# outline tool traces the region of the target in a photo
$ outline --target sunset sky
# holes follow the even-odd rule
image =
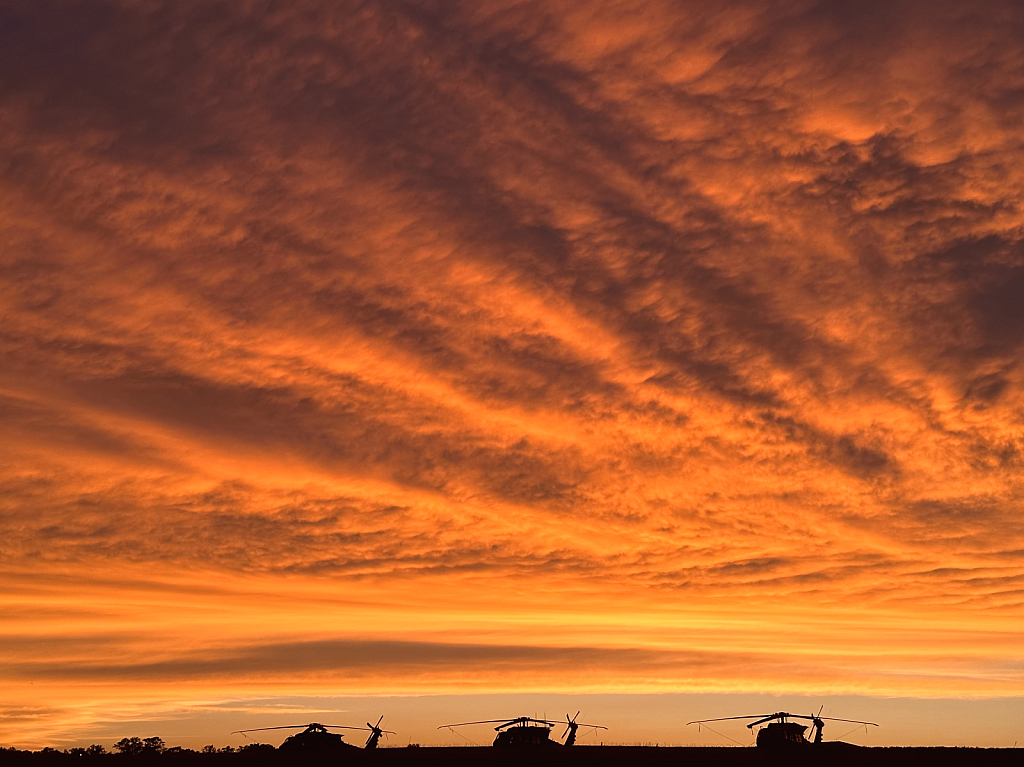
[[[188,746],[242,744],[237,728],[385,715],[400,744],[461,742],[436,725],[465,719],[576,712],[610,727],[605,742],[730,743],[685,721],[792,708],[881,723],[855,743],[1007,745],[1024,740],[1024,12],[1021,2],[785,2],[389,0],[3,0],[0,16],[0,745],[64,747],[152,734]],[[741,725],[721,732],[751,740]]]

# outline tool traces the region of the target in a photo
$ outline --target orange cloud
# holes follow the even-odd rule
[[[286,7],[109,1],[74,10],[28,1],[0,12],[1,89],[0,420],[2,673],[17,706],[79,721],[96,701],[160,698],[185,683],[190,695],[499,690],[864,692],[876,695],[1015,695],[1023,574],[1024,270],[1021,145],[1022,17],[1014,3],[941,4],[730,3],[711,13],[698,3],[469,3],[293,3]]]

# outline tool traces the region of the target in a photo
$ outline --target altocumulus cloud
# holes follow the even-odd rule
[[[1016,656],[1010,626],[1020,618],[1024,438],[1024,163],[1024,12],[1018,3],[638,2],[24,2],[0,10],[0,228],[0,362],[3,559],[10,636],[49,636],[59,623],[90,647],[79,662],[22,658],[24,679],[248,679],[242,666],[304,676],[313,664],[361,689],[456,683],[463,659],[497,689],[508,659],[535,668],[542,685],[556,663],[584,667],[580,684],[643,687],[660,675],[679,688],[799,684],[851,689],[1004,693]],[[782,654],[796,642],[849,653],[849,665],[820,658],[795,671]],[[742,662],[743,637],[765,639],[764,655]],[[191,640],[169,615],[193,615]]]

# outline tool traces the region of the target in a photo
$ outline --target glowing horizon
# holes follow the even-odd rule
[[[711,12],[700,3],[348,3],[169,2],[32,0],[0,10],[0,145],[5,165],[0,177],[0,530],[0,746],[106,732],[105,710],[167,712],[229,700],[525,694],[860,696],[881,712],[889,700],[978,701],[1021,697],[1024,516],[1024,14],[1014,2],[926,3],[729,2]],[[1020,716],[1006,712],[999,737],[1020,730]]]

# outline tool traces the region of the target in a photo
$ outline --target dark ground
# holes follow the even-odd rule
[[[941,767],[948,765],[984,765],[1021,767],[1024,763],[1024,749],[936,748],[859,748],[827,745],[823,748],[809,747],[783,752],[754,748],[708,748],[601,746],[577,746],[570,749],[552,748],[495,749],[488,747],[439,747],[385,748],[373,751],[351,750],[328,752],[286,752],[271,750],[258,753],[169,753],[134,757],[118,754],[91,756],[52,751],[37,752],[0,750],[0,764],[15,767],[69,767],[73,764],[83,767],[346,767],[471,767],[477,765],[496,767],[675,767],[706,765],[713,767],[745,767],[808,766],[841,767],[852,765],[883,767],[887,765]]]

